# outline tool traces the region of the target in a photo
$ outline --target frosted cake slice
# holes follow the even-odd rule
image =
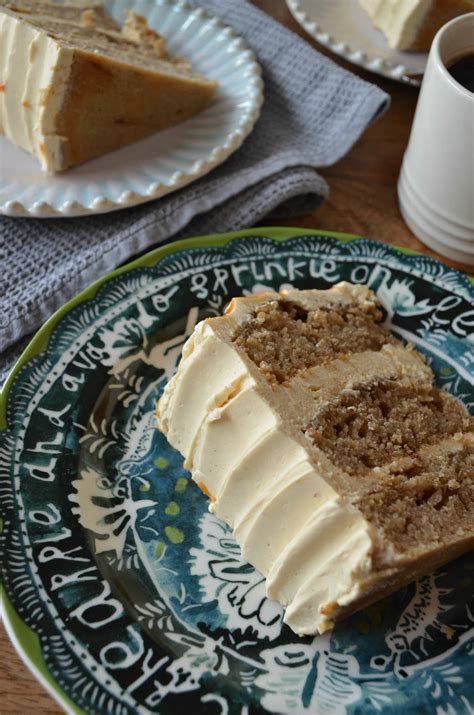
[[[164,39],[148,27],[144,18],[129,12],[121,29],[107,14],[99,4],[80,1],[60,4],[39,0],[0,0],[0,131],[13,143],[35,156],[45,171],[57,172],[126,145],[193,116],[207,107],[213,98],[217,85],[215,81],[194,73],[184,61],[167,56]]]
[[[359,0],[360,5],[368,14],[375,27],[384,33],[390,47],[410,51],[428,51],[436,33],[445,23],[462,14],[474,11],[474,0]]]
[[[262,294],[233,300],[224,316],[203,320],[185,345],[177,373],[168,384],[157,408],[158,424],[170,443],[185,456],[185,466],[212,503],[215,513],[231,527],[246,559],[266,576],[267,595],[286,606],[285,621],[299,635],[323,632],[343,617],[472,548],[474,544],[474,421],[455,398],[433,386],[433,375],[420,354],[398,341],[380,323],[382,316],[374,294],[365,287],[341,283],[326,291],[312,290]]]

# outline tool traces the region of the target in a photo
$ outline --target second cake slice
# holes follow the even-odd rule
[[[209,105],[217,88],[217,82],[192,72],[185,62],[168,56],[163,38],[149,28],[142,17],[129,13],[122,29],[97,4],[89,3],[54,4],[38,0],[4,1],[0,1],[0,130],[13,143],[34,155],[47,172],[57,172],[126,145],[196,115]]]

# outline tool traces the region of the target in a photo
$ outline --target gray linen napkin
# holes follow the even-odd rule
[[[261,116],[250,136],[233,156],[206,177],[160,200],[110,214],[80,218],[47,220],[0,217],[0,258],[3,262],[0,321],[0,368],[5,374],[25,343],[22,338],[33,331],[69,298],[93,281],[135,255],[167,239],[246,228],[278,210],[280,214],[288,216],[312,210],[328,195],[328,187],[315,168],[333,164],[347,152],[364,130],[388,105],[389,97],[378,88],[352,75],[318,53],[305,42],[244,0],[200,0],[200,5],[232,26],[254,50],[262,66],[265,85],[265,102]]]

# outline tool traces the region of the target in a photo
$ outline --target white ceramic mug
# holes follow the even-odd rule
[[[417,106],[409,143],[404,158],[398,185],[400,209],[405,222],[421,241],[434,250],[458,262],[474,265],[474,94],[457,82],[446,67],[465,54],[474,53],[474,12],[454,19],[439,30],[432,44]]]

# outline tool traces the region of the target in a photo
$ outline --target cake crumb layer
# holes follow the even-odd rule
[[[377,351],[384,345],[395,341],[388,331],[379,325],[382,314],[375,304],[337,304],[310,310],[291,300],[282,299],[270,301],[260,306],[240,328],[233,338],[235,345],[241,348],[266,376],[269,381],[285,384],[301,371],[330,361],[339,356],[370,350]]]
[[[474,496],[474,433],[467,437],[446,440],[439,446],[424,449],[404,468],[387,471],[376,488],[359,500],[357,506],[383,537],[377,553],[377,559],[380,564],[388,563],[387,554],[392,552],[404,556],[472,536],[473,530]]]
[[[438,438],[460,432],[474,429],[473,420],[469,418],[464,407],[456,399],[429,383],[416,385],[409,381],[402,382],[394,380],[375,380],[370,383],[343,390],[336,398],[322,406],[304,433],[316,447],[326,453],[332,461],[351,475],[362,475],[375,468],[380,467],[402,457],[413,456],[425,444],[430,444]]]

